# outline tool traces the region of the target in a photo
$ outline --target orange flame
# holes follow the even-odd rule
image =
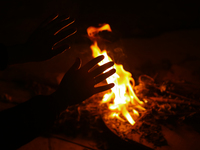
[[[131,125],[135,125],[135,120],[133,120],[133,119],[127,108],[129,104],[133,105],[136,109],[144,111],[145,110],[142,106],[143,102],[139,100],[133,90],[134,86],[135,83],[133,78],[132,77],[131,73],[125,71],[122,65],[114,64],[114,68],[116,69],[116,73],[106,79],[107,83],[115,83],[115,85],[111,90],[111,92],[106,93],[103,98],[102,102],[104,103],[109,102],[113,99],[113,103],[109,105],[109,109],[113,111],[119,111],[128,121]],[[97,41],[94,40],[94,44],[90,47],[93,53],[93,57],[96,57],[100,55],[104,55],[105,57],[98,65],[102,65],[112,60],[107,54],[106,50],[101,51],[97,44]],[[101,31],[106,30],[110,32],[112,31],[109,25],[110,24],[104,24],[104,25],[98,28],[94,27],[89,27],[87,30],[88,35],[91,39],[95,39],[95,36]],[[135,118],[139,117],[139,112],[134,108],[132,113],[133,113],[134,117]],[[110,117],[115,117],[121,120],[124,120],[118,116],[120,115],[116,113],[112,113]]]

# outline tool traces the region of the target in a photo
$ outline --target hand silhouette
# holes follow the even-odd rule
[[[77,59],[73,65],[64,76],[57,91],[53,94],[54,98],[58,100],[63,107],[63,109],[66,109],[66,105],[73,105],[79,103],[93,95],[97,93],[105,91],[113,87],[114,83],[109,84],[97,87],[95,85],[101,82],[116,72],[114,68],[104,73],[104,71],[113,66],[114,64],[113,62],[109,62],[101,66],[95,67],[95,70],[94,68],[100,61],[104,59],[104,55],[102,55],[95,58],[82,67],[81,66],[81,61],[78,57]]]
[[[8,50],[10,58],[9,61],[10,64],[20,63],[31,62],[43,61],[51,58],[64,51],[65,50],[70,48],[69,45],[65,44],[60,44],[61,41],[67,38],[72,35],[76,32],[76,29],[70,29],[66,30],[67,27],[75,21],[69,17],[67,18],[63,16],[56,15],[56,16],[50,18],[43,22],[34,33],[33,33],[25,44],[23,44],[11,47]],[[57,45],[59,42],[59,46]]]

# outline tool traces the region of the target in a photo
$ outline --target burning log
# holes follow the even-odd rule
[[[161,147],[167,145],[167,142],[162,131],[163,130],[162,125],[170,129],[183,121],[188,118],[196,117],[197,111],[199,111],[199,105],[196,109],[193,105],[188,106],[188,103],[182,103],[183,101],[172,99],[169,101],[178,101],[178,103],[171,103],[166,100],[165,102],[166,98],[146,97],[148,101],[145,105],[146,111],[140,113],[139,118],[133,119],[137,122],[132,126],[121,113],[116,117],[109,117],[112,112],[109,108],[109,103],[101,103],[103,94],[106,93],[102,93],[92,97],[81,105],[76,106],[74,109],[70,109],[65,113],[69,114],[63,116],[69,116],[68,121],[64,124],[65,126],[67,134],[72,131],[74,137],[74,133],[83,133],[85,138],[86,135],[93,135],[92,138],[96,140],[100,149],[109,149],[121,147],[122,149],[123,145],[127,145],[131,147],[131,148],[135,146],[135,144],[141,146],[140,144],[142,144],[152,148]],[[160,101],[164,99],[164,102]],[[130,111],[128,106],[128,111]],[[70,131],[67,130],[68,128]]]
[[[115,87],[111,88],[111,92],[106,93],[103,97],[102,103],[107,105],[101,105],[101,112],[103,120],[108,128],[114,133],[126,141],[136,141],[145,145],[149,147],[153,147],[149,142],[144,140],[144,138],[142,142],[140,137],[146,137],[141,133],[143,132],[142,128],[143,124],[139,120],[142,114],[144,114],[146,110],[144,107],[145,103],[138,98],[133,90],[135,85],[134,79],[131,77],[131,73],[124,70],[122,65],[115,64],[114,67],[116,69],[116,73],[107,79],[107,83],[115,83]],[[99,66],[107,62],[112,60],[107,54],[106,50],[101,51],[97,44],[95,36],[97,35],[99,31],[107,30],[111,33],[111,29],[108,24],[104,24],[104,25],[98,28],[93,27],[89,27],[87,30],[89,37],[95,42],[91,47],[94,57],[97,57],[99,55],[105,55],[105,61],[100,62]],[[159,141],[163,141],[166,143],[163,137],[159,135]]]

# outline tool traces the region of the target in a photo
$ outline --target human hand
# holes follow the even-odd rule
[[[73,105],[79,103],[93,95],[97,93],[105,91],[113,87],[114,83],[109,84],[97,87],[95,85],[101,82],[116,72],[114,68],[104,73],[103,72],[114,65],[114,63],[113,62],[109,62],[101,66],[99,66],[94,69],[94,65],[95,67],[100,61],[104,59],[104,55],[102,55],[95,58],[82,67],[81,66],[81,61],[78,57],[77,59],[73,65],[64,76],[59,86],[58,90],[54,93],[53,94],[55,100],[60,102],[61,107],[63,107],[63,110],[66,109],[66,106]]]
[[[60,42],[72,35],[76,32],[76,29],[71,29],[65,30],[66,26],[67,27],[75,21],[69,17],[67,18],[63,16],[56,15],[56,16],[50,18],[43,22],[34,33],[33,33],[25,44],[14,46],[9,48],[8,51],[10,57],[9,62],[11,64],[28,62],[32,62],[43,61],[51,58],[64,51],[65,50],[70,48],[69,45],[65,44],[60,44]],[[59,43],[59,46],[56,45]]]

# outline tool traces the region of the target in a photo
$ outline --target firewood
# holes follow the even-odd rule
[[[200,102],[197,102],[193,100],[194,101],[187,101],[174,99],[159,97],[150,97],[147,99],[152,100],[157,102],[166,103],[170,103],[181,104],[192,105],[196,106],[200,106]]]

